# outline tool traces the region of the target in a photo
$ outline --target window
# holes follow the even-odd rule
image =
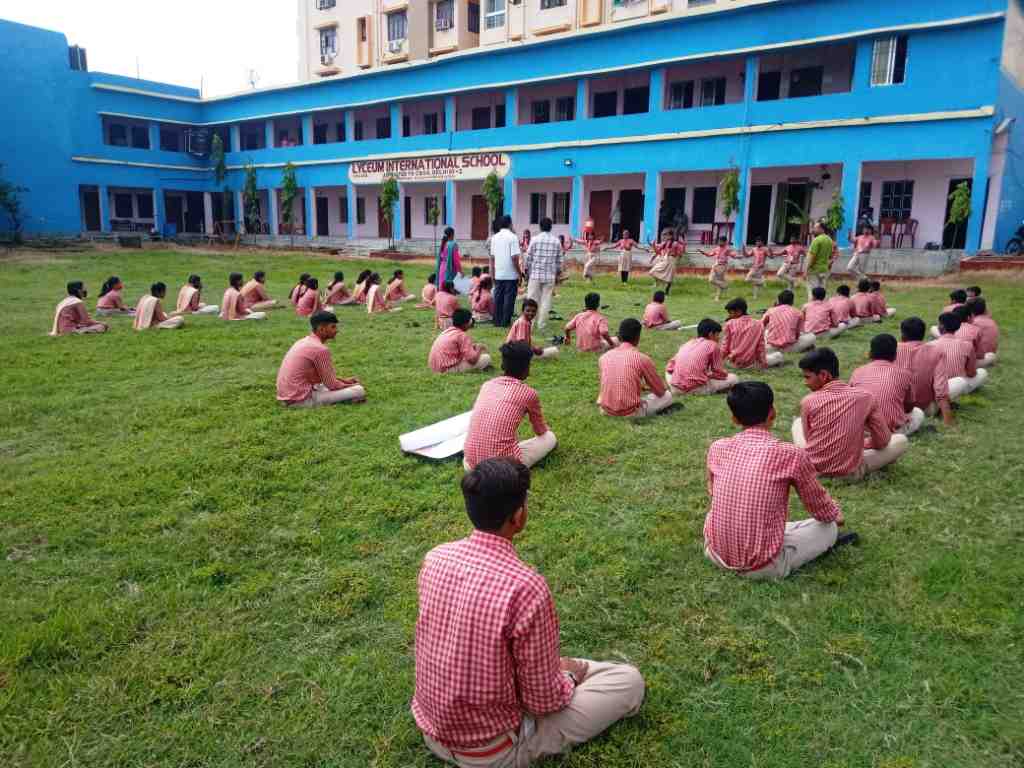
[[[884,219],[890,218],[899,220],[911,218],[914,184],[914,180],[883,181],[881,197],[880,217]]]
[[[136,195],[136,206],[138,218],[143,219],[154,219],[153,195],[150,193],[141,193]]]
[[[693,198],[692,224],[713,224],[717,205],[717,195],[718,191],[717,187],[699,187],[694,189]]]
[[[328,141],[328,132],[329,128],[328,124],[323,123],[314,124],[313,133],[313,144],[326,144]]]
[[[336,29],[332,27],[320,30],[320,52],[322,57],[334,57],[337,52],[337,38]]]
[[[485,0],[485,29],[493,29],[504,26],[505,22],[505,14],[506,0]]]
[[[569,224],[570,210],[570,203],[571,197],[569,192],[553,193],[553,223],[558,224]]]
[[[494,125],[496,128],[505,127],[506,123],[506,109],[505,104],[499,104],[494,107]]]
[[[335,7],[336,3],[336,0],[315,0],[316,6],[318,10],[327,10]]]
[[[242,139],[242,150],[257,150],[263,148],[263,140],[265,134],[256,127],[243,128]]]
[[[702,80],[701,85],[701,100],[700,105],[703,107],[708,106],[721,105],[725,103],[726,85],[726,78],[711,78]]]
[[[149,135],[149,131],[147,126],[132,125],[131,128],[131,147],[141,149],[150,149]]]
[[[491,112],[490,107],[478,107],[472,109],[471,118],[473,130],[489,129],[491,126]]]
[[[795,98],[821,95],[824,72],[823,66],[815,66],[791,70],[790,76],[789,97]]]
[[[391,137],[391,121],[390,117],[382,117],[376,119],[376,139],[386,139]]]
[[[876,40],[873,48],[871,86],[883,86],[903,83],[905,79],[908,47],[908,38],[905,34]]]
[[[134,218],[133,207],[133,197],[131,194],[117,193],[114,196],[114,209],[116,218]]]
[[[128,131],[127,126],[119,124],[110,124],[108,132],[108,144],[115,146],[128,146]]]
[[[365,197],[357,197],[356,204],[356,220],[358,225],[362,225],[366,223],[366,214]]]
[[[424,211],[424,224],[432,226],[431,219],[431,210],[438,210],[439,223],[444,223],[440,217],[439,200],[437,196],[429,196],[425,198]]]
[[[439,133],[439,121],[437,113],[423,114],[423,134],[435,134]]]
[[[561,97],[556,99],[555,118],[556,121],[571,121],[575,119],[575,97]]]
[[[479,34],[480,22],[480,9],[478,3],[469,3],[467,7],[468,31],[474,34]]]
[[[438,0],[435,6],[435,28],[438,32],[452,29],[454,25],[454,0]]]
[[[358,41],[361,43],[367,42],[368,38],[368,21],[366,17],[362,17],[358,19],[357,26]]]
[[[648,112],[650,95],[648,86],[629,88],[624,90],[623,107],[623,114],[636,114]]]
[[[550,103],[548,100],[532,101],[532,123],[546,123],[550,122]]]
[[[617,115],[618,107],[618,95],[617,91],[611,91],[609,92],[595,93],[593,101],[593,117],[597,118]]]
[[[861,182],[859,200],[858,215],[858,219],[866,215],[873,219],[873,212],[871,206],[872,186],[872,182]]]
[[[555,8],[560,7],[564,7],[566,4],[566,0],[541,0],[540,5],[540,9],[543,10]]]
[[[387,16],[387,26],[388,42],[404,41],[407,36],[407,19],[406,10],[389,13]]]
[[[339,223],[344,224],[348,224],[349,220],[348,201],[346,196],[341,196],[339,199]]]
[[[411,135],[411,117],[405,114],[402,118],[402,136],[407,137]]]
[[[161,126],[159,131],[160,137],[160,148],[162,151],[175,152],[181,151],[180,146],[180,132],[175,128],[168,126]]]
[[[673,82],[670,87],[669,109],[688,109],[694,106],[694,81]]]
[[[779,100],[781,92],[781,71],[773,71],[759,73],[757,97],[757,101]]]
[[[353,127],[354,141],[359,141],[363,140],[364,136],[363,125],[362,121],[354,121]]]
[[[539,224],[540,220],[547,216],[547,197],[546,193],[531,193],[530,198],[530,224]]]

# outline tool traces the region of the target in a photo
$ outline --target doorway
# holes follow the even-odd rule
[[[671,228],[675,230],[683,230],[687,228],[681,225],[685,218],[686,188],[666,188],[660,209],[658,227],[655,236],[660,236],[661,231],[667,228]]]
[[[203,233],[205,230],[205,203],[203,193],[197,192],[186,192],[185,215],[185,232],[192,233]]]
[[[380,196],[377,200],[378,237],[384,239],[390,240],[393,233],[389,223],[385,217],[385,211]]]
[[[165,220],[168,225],[172,225],[175,229],[175,233],[178,234],[185,232],[184,203],[183,199],[180,195],[174,194],[167,194],[165,197]]]
[[[809,216],[812,190],[809,184],[800,182],[796,183],[780,182],[777,187],[774,222],[774,241],[779,244],[788,244],[794,236],[801,242],[805,242],[809,232]]]
[[[943,220],[944,224],[942,245],[944,249],[964,249],[966,244],[966,235],[969,222],[969,218],[957,225],[951,225],[945,222],[949,221],[952,204],[950,197],[961,183],[967,182],[969,191],[972,187],[972,179],[967,178],[950,179],[947,192],[945,214]]]
[[[316,197],[316,235],[319,237],[328,237],[330,233],[329,210],[329,199],[325,197]]]
[[[490,233],[489,218],[489,211],[486,200],[483,195],[473,195],[471,203],[471,240],[484,241],[488,239]]]
[[[610,239],[610,224],[612,208],[612,192],[608,190],[591,192],[590,198],[589,217],[594,223],[594,229],[595,237],[607,243]]]
[[[750,191],[750,198],[747,223],[747,245],[753,245],[757,239],[761,239],[766,245],[769,241],[771,219],[772,185],[752,185]]]
[[[98,232],[102,229],[98,186],[83,186],[81,189],[81,201],[83,216],[83,222],[85,231]]]
[[[403,219],[404,237],[407,241],[412,238],[412,198],[409,196],[405,196],[404,198]]]
[[[621,217],[622,231],[629,229],[632,239],[639,239],[641,235],[641,226],[644,214],[644,195],[643,190],[622,190],[619,197]]]

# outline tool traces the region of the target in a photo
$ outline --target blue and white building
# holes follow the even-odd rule
[[[725,233],[736,243],[784,242],[801,233],[800,216],[821,216],[839,193],[845,213],[841,245],[861,216],[892,230],[882,247],[1001,249],[1024,215],[1024,17],[1018,0],[903,0],[897,4],[860,0],[654,0],[663,11],[643,19],[534,36],[326,76],[311,82],[204,99],[193,89],[91,72],[60,33],[0,21],[0,91],[8,111],[0,126],[0,175],[25,188],[26,233],[98,233],[172,228],[182,234],[241,228],[244,167],[255,167],[261,215],[247,224],[267,237],[284,234],[279,200],[283,168],[292,163],[300,186],[292,232],[315,243],[372,241],[388,234],[378,203],[382,179],[393,174],[401,186],[390,233],[401,242],[431,238],[430,208],[465,241],[485,239],[489,230],[481,180],[493,169],[502,177],[505,208],[521,231],[550,215],[557,233],[578,234],[585,219],[607,236],[615,209],[622,226],[646,239],[685,212],[694,242]],[[946,227],[949,192],[964,180],[971,186],[971,214],[965,228]],[[229,171],[224,195],[202,150],[214,133],[223,138]],[[730,170],[738,172],[740,208],[729,218],[721,210],[717,185]],[[521,0],[545,9],[566,3]]]

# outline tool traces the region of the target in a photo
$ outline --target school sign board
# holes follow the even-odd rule
[[[393,177],[400,183],[476,180],[483,180],[493,171],[500,177],[505,177],[510,170],[511,160],[508,154],[493,152],[459,153],[390,159],[354,161],[349,164],[349,180],[356,184],[380,184],[388,177]]]

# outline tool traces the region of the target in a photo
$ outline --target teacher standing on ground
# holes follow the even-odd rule
[[[511,324],[519,281],[522,275],[519,264],[520,248],[519,239],[513,230],[511,216],[506,215],[500,218],[500,230],[491,237],[489,266],[495,285],[493,294],[494,304],[493,323],[499,327],[507,327]]]
[[[806,283],[808,294],[808,301],[813,300],[813,289],[820,286],[827,291],[827,284],[831,269],[832,256],[835,247],[835,243],[826,231],[822,221],[817,221],[813,231],[815,236],[808,252],[806,274]]]

